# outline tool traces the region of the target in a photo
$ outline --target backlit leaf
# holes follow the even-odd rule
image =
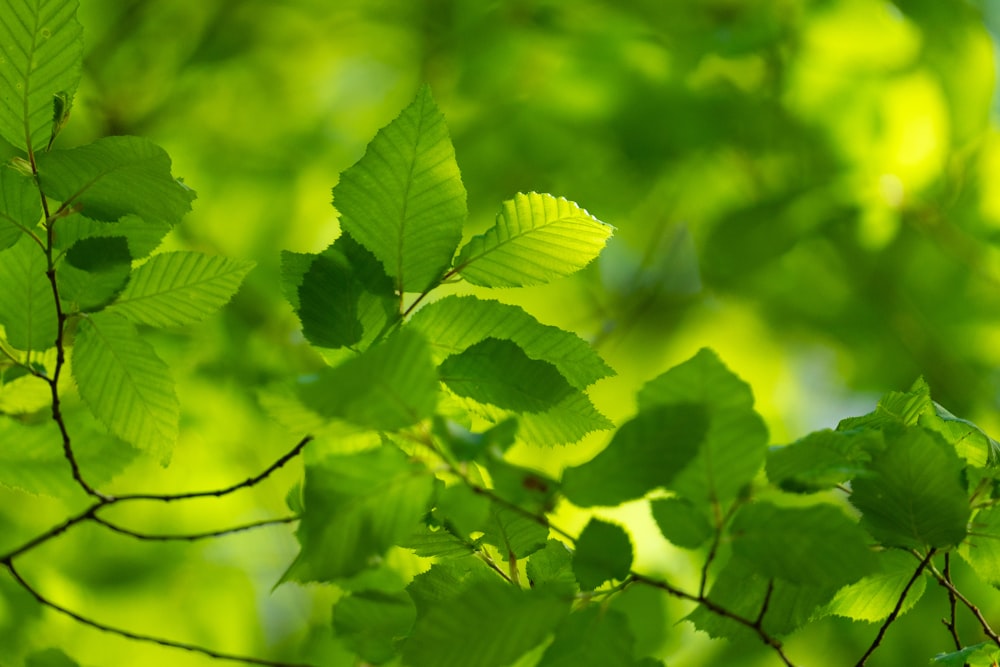
[[[1000,507],[994,506],[981,509],[972,517],[968,538],[961,544],[959,552],[983,580],[995,586],[1000,586]]]
[[[553,640],[538,663],[538,667],[638,667],[632,656],[634,642],[625,617],[617,611],[603,609],[597,606],[590,606],[573,613],[560,625]]]
[[[852,478],[864,470],[865,463],[870,461],[872,448],[878,446],[878,440],[867,431],[840,431],[822,430],[810,434],[789,445],[771,450],[767,456],[766,471],[770,481],[786,491],[797,493],[809,493],[829,489]]]
[[[504,202],[495,225],[484,233],[471,239],[461,250],[455,262],[456,270],[470,283],[490,287],[512,287],[543,284],[578,271],[596,258],[613,232],[612,227],[598,220],[576,204],[565,199],[532,192],[528,194],[517,194],[513,199]]]
[[[896,606],[903,592],[913,575],[919,563],[911,554],[897,550],[887,550],[876,553],[879,566],[878,571],[858,581],[839,590],[834,598],[825,609],[827,613],[868,622],[878,622],[886,619]],[[926,576],[921,576],[912,585],[900,610],[902,614],[913,607],[923,594],[926,586]]]
[[[361,658],[371,664],[381,664],[391,659],[396,653],[396,641],[408,635],[416,617],[416,609],[409,595],[403,592],[389,593],[378,591],[360,591],[339,599],[334,607],[333,626],[338,637]]]
[[[57,320],[51,283],[46,276],[47,263],[44,252],[29,236],[22,236],[14,246],[0,252],[0,322],[5,328],[7,341],[13,346],[21,350],[44,350],[54,346],[57,334]]]
[[[432,99],[429,87],[423,86],[412,103],[396,119],[379,131],[360,160],[341,174],[340,180],[333,192],[334,204],[340,214],[340,226],[379,259],[399,291],[420,292],[432,285],[447,269],[461,237],[462,225],[467,214],[466,195],[444,118]]]
[[[547,527],[514,510],[494,505],[490,520],[484,529],[483,541],[493,545],[499,550],[504,560],[509,560],[511,556],[518,559],[524,558],[544,547],[549,537],[549,531]]]
[[[625,530],[618,525],[592,518],[581,533],[576,542],[572,568],[575,576],[583,590],[594,590],[606,581],[615,580],[621,581],[627,577],[631,569],[633,558],[633,549],[631,541]]]
[[[713,535],[713,528],[703,513],[691,503],[681,498],[672,497],[654,499],[651,503],[651,512],[663,536],[672,543],[683,548],[694,549],[703,545]]]

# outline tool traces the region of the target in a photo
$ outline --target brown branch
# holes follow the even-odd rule
[[[957,599],[953,591],[949,588],[948,592],[949,608],[949,617],[946,619],[942,619],[942,622],[948,630],[952,638],[956,650],[961,650],[963,646],[957,630],[956,616],[957,606]],[[950,552],[944,555],[944,568],[943,573],[945,580],[953,585],[951,574]]]
[[[102,507],[105,503],[99,502],[92,505],[82,512],[66,520],[54,527],[46,531],[4,555],[0,558],[0,562],[8,562],[14,558],[23,554],[60,535],[70,528],[85,521],[93,519],[96,511]]]
[[[754,624],[758,628],[762,628],[764,618],[768,610],[771,598],[774,588],[774,579],[769,579],[764,599],[760,610]]]
[[[262,527],[292,523],[299,520],[299,516],[290,516],[277,519],[263,520],[225,529],[191,534],[163,535],[149,534],[131,530],[108,521],[94,514],[90,519],[94,522],[101,525],[114,532],[143,541],[196,541],[204,539],[220,537],[247,531]]]
[[[954,584],[931,564],[929,569],[940,585],[946,588],[949,592],[949,594],[966,606],[975,617],[979,623],[985,635],[1000,648],[1000,636],[992,628],[980,609],[961,593]]]
[[[871,645],[857,663],[855,667],[863,667],[866,663],[868,659],[880,645],[889,627],[896,619],[901,611],[906,598],[910,589],[930,563],[936,552],[932,547],[923,558],[904,588],[895,606],[879,630]]]
[[[104,624],[89,618],[53,602],[41,594],[24,579],[14,566],[10,558],[2,561],[15,581],[40,604],[69,617],[82,624],[105,632],[136,641],[154,644],[165,647],[184,650],[216,659],[272,667],[316,667],[312,665],[267,660],[218,652],[195,645],[136,633]]]

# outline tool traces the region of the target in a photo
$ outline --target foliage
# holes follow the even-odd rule
[[[76,0],[14,0],[0,17],[0,132],[12,155],[0,169],[0,483],[26,502],[3,516],[23,515],[0,548],[6,605],[16,614],[59,613],[71,623],[148,649],[162,665],[180,650],[208,659],[278,666],[345,664],[460,666],[662,665],[679,630],[659,615],[668,599],[678,602],[686,623],[708,636],[763,649],[774,664],[811,665],[816,651],[793,642],[833,616],[873,624],[851,665],[878,660],[900,616],[931,608],[946,626],[924,659],[943,665],[992,664],[1000,651],[1000,639],[983,608],[1000,579],[1000,447],[983,429],[936,404],[926,381],[884,395],[873,411],[774,447],[750,386],[708,346],[630,391],[635,407],[620,420],[606,416],[591,395],[615,371],[585,339],[502,299],[510,288],[547,286],[591,266],[616,231],[571,200],[537,192],[517,193],[501,202],[494,224],[474,234],[467,191],[444,116],[427,84],[373,139],[332,190],[341,234],[323,251],[281,253],[281,288],[300,326],[299,365],[263,378],[260,399],[292,445],[241,482],[195,491],[117,491],[119,482],[141,488],[183,452],[184,434],[200,428],[186,395],[181,328],[205,322],[235,297],[254,262],[172,246],[195,192],[174,176],[167,152],[144,137],[108,136],[68,150],[55,147],[73,108],[83,64]],[[294,523],[297,554],[284,554],[270,582],[278,593],[317,584],[334,595],[322,601],[324,621],[304,634],[238,651],[141,627],[107,603],[65,594],[43,568],[55,542],[91,530],[99,541],[226,543],[241,534],[280,529]],[[224,529],[161,532],[128,527],[146,504],[162,505],[176,516],[247,494],[301,458],[305,472],[284,497],[287,508],[242,523],[227,515]],[[719,225],[707,242],[708,275],[724,285],[739,266],[752,273],[782,254],[781,234],[729,265],[724,232],[747,233],[731,222]],[[626,512],[636,501],[675,553],[684,553],[695,573],[640,558],[641,523]],[[28,666],[77,664],[71,643],[52,638],[11,649]],[[587,439],[600,449],[554,471],[537,460]],[[95,589],[111,589],[143,576],[123,569]],[[58,515],[43,529],[32,524],[33,502]],[[100,579],[84,562],[61,576]],[[924,596],[929,581],[945,589],[942,597]]]

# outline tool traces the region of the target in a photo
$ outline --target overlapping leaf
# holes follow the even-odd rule
[[[592,518],[578,537],[572,563],[573,572],[582,589],[592,590],[609,580],[623,580],[630,572],[633,560],[633,548],[628,533],[619,525]]]
[[[163,238],[171,229],[170,224],[160,221],[146,221],[135,215],[127,215],[113,222],[92,220],[78,213],[60,219],[54,228],[54,247],[63,250],[67,249],[82,239],[90,238],[123,237],[127,240],[129,253],[134,260],[145,258],[159,246]]]
[[[879,567],[878,571],[838,591],[834,598],[825,609],[826,613],[869,622],[879,622],[888,617],[896,607],[904,590],[908,585],[918,565],[918,561],[910,554],[897,550],[886,550],[876,553]],[[920,576],[910,587],[899,612],[904,613],[913,607],[922,596],[926,587],[926,576]]]
[[[253,267],[254,263],[193,252],[169,252],[156,255],[133,272],[127,286],[109,309],[135,323],[158,327],[184,325],[199,321],[225,304],[238,289],[246,273]]]
[[[16,348],[23,350],[44,350],[54,346],[57,334],[57,321],[54,298],[51,284],[46,276],[47,264],[44,252],[30,237],[23,235],[14,246],[0,252],[0,304],[0,322],[5,328],[7,341]]]
[[[514,287],[543,284],[578,271],[596,258],[613,232],[612,227],[598,220],[576,204],[565,199],[532,192],[527,194],[518,193],[512,200],[505,201],[493,227],[483,234],[473,238],[463,247],[455,261],[455,267],[462,277],[473,284],[490,287]]]
[[[172,448],[178,436],[180,408],[168,368],[148,343],[139,337],[133,325],[120,315],[101,311],[80,321],[72,356],[72,369],[80,394],[93,413],[114,435],[157,457],[164,465],[169,461]]]
[[[517,415],[518,422],[517,439],[528,444],[543,446],[563,445],[576,442],[591,432],[611,429],[614,425],[606,416],[599,412],[584,392],[578,390],[571,393],[546,410],[536,413],[521,413]],[[510,418],[511,412],[497,407],[468,400],[469,409],[498,424]]]
[[[959,552],[983,580],[995,586],[1000,586],[1000,507],[995,506],[981,509],[972,517],[968,539],[962,543]]]
[[[131,271],[131,258],[125,237],[92,237],[82,239],[69,248],[63,261],[57,266],[57,283],[65,312],[97,310],[107,304],[118,295],[125,286]]]
[[[92,220],[114,222],[131,213],[151,223],[176,224],[190,209],[195,193],[171,176],[171,161],[166,152],[145,138],[114,135],[77,148],[42,153],[37,157],[40,181],[46,194],[63,202],[63,206],[75,208]]]
[[[810,493],[831,488],[863,472],[866,464],[871,458],[871,451],[879,447],[880,440],[870,432],[857,430],[845,431],[822,430],[811,433],[792,444],[769,451],[767,458],[766,469],[769,480],[784,490],[797,493]]]
[[[82,59],[82,28],[76,18],[77,4],[76,0],[5,0],[0,16],[0,136],[16,147],[26,151],[36,152],[46,148],[52,134],[54,97],[59,92],[71,98],[79,82]]]
[[[40,198],[33,179],[7,165],[1,165],[0,170],[0,251],[11,247],[23,233],[23,229],[31,229],[36,226],[42,214]]]
[[[704,513],[691,503],[681,498],[672,497],[655,499],[650,504],[653,517],[663,536],[672,543],[683,548],[694,549],[703,545],[713,535],[713,529]]]
[[[361,591],[340,599],[334,607],[333,622],[334,630],[353,652],[370,664],[381,664],[391,659],[397,653],[396,642],[408,634],[416,618],[416,610],[411,598],[405,592],[391,593],[376,591]]]
[[[632,656],[634,641],[625,617],[617,611],[603,609],[598,606],[590,606],[573,613],[560,625],[553,640],[538,663],[538,667],[640,667]]]
[[[420,292],[431,286],[446,270],[461,238],[462,225],[467,214],[465,192],[444,118],[431,97],[429,87],[423,85],[412,104],[387,126],[381,129],[368,146],[365,155],[354,165],[343,172],[333,192],[335,208],[340,212],[340,226],[380,260],[399,291]]]

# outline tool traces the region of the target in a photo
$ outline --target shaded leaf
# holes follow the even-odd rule
[[[69,248],[63,261],[57,266],[57,282],[60,292],[65,311],[86,311],[99,309],[111,301],[125,286],[131,271],[131,259],[126,238],[120,237],[94,237],[82,239]]]
[[[931,664],[946,667],[962,667],[966,665],[977,667],[988,665],[995,665],[1000,652],[994,642],[986,641],[971,646],[965,647],[958,651],[939,654],[932,659]]]
[[[25,667],[79,667],[78,663],[65,654],[62,650],[53,648],[43,650],[34,652],[25,659]]]
[[[368,663],[381,664],[390,660],[396,653],[396,642],[408,634],[416,618],[416,609],[409,595],[403,592],[395,593],[368,590],[357,592],[340,599],[334,606],[333,625],[336,634],[351,650]]]
[[[186,325],[202,320],[228,302],[237,291],[246,273],[254,266],[253,262],[236,260],[193,252],[180,251],[158,254],[134,271],[128,284],[110,309],[135,323],[158,327]]]
[[[419,617],[423,617],[446,601],[454,599],[465,589],[475,582],[483,581],[493,583],[497,575],[478,557],[434,563],[429,570],[414,577],[406,589],[416,605]]]
[[[13,346],[21,350],[43,350],[54,347],[57,334],[57,319],[52,287],[46,275],[47,264],[44,252],[29,236],[22,236],[15,245],[0,253],[0,322],[5,328],[7,341]]]
[[[785,491],[797,493],[811,493],[832,488],[854,477],[864,471],[866,463],[870,461],[872,449],[878,447],[878,440],[868,432],[855,430],[844,432],[840,431],[822,430],[811,433],[792,444],[771,450],[767,456],[766,468],[768,479]]]
[[[663,536],[672,543],[683,548],[694,549],[704,544],[713,535],[713,529],[705,515],[689,502],[681,498],[672,497],[654,499],[651,503],[651,509],[653,517]]]
[[[135,215],[126,215],[113,222],[107,222],[92,220],[80,214],[74,214],[59,220],[54,230],[54,247],[61,249],[67,249],[84,238],[124,237],[127,241],[129,253],[133,260],[145,258],[157,248],[166,234],[170,231],[171,225],[161,221],[146,221]]]
[[[471,541],[459,537],[446,527],[432,528],[425,524],[421,524],[406,539],[401,541],[398,546],[411,550],[418,556],[430,558],[448,559],[471,555],[475,550]]]
[[[530,556],[526,569],[528,579],[532,588],[538,588],[549,586],[558,591],[565,591],[572,595],[577,590],[577,582],[573,570],[573,554],[562,541],[549,539],[541,550],[537,551]]]
[[[633,548],[627,532],[620,526],[592,517],[576,541],[576,549],[573,556],[573,572],[582,590],[593,590],[605,582],[612,580],[624,580],[630,572],[633,560]]]
[[[133,325],[119,315],[101,311],[81,320],[72,352],[72,370],[81,396],[92,412],[114,435],[157,457],[164,466],[169,461],[172,448],[178,436],[180,408],[169,370],[150,345],[139,337]]]
[[[591,606],[570,614],[557,629],[554,639],[543,655],[537,667],[635,667],[639,664],[632,658],[634,641],[625,617],[616,611],[602,609],[596,606]]]
[[[467,538],[471,533],[481,531],[488,520],[491,512],[491,503],[488,498],[471,490],[466,484],[458,483],[443,489],[439,494],[437,502],[436,515],[441,521],[447,523],[460,535]]]
[[[380,130],[368,146],[365,155],[355,164],[343,172],[333,192],[335,206],[339,212],[341,227],[380,260],[399,291],[420,292],[434,284],[449,266],[461,236],[463,222],[467,214],[466,195],[444,118],[432,99],[429,87],[425,85],[419,91],[413,103],[388,125]]]
[[[0,79],[3,83],[0,93],[0,136],[17,148],[30,152],[42,151],[49,142],[52,129],[54,96],[59,92],[71,98],[80,80],[83,44],[81,26],[76,17],[78,3],[74,0],[7,0],[0,15]]]
[[[548,528],[520,513],[500,506],[493,505],[490,518],[484,529],[483,541],[496,547],[500,552],[504,560],[509,560],[512,556],[517,559],[521,559],[532,554],[545,546],[549,536]]]
[[[0,165],[0,251],[10,247],[19,239],[24,229],[34,229],[42,216],[41,202],[38,190],[32,178],[21,173],[8,165]]]
[[[505,201],[493,227],[472,239],[463,247],[455,261],[455,269],[470,283],[490,287],[512,287],[543,284],[578,271],[596,258],[613,232],[612,227],[598,220],[576,204],[565,199],[532,192],[527,194],[518,193],[512,200]]]

